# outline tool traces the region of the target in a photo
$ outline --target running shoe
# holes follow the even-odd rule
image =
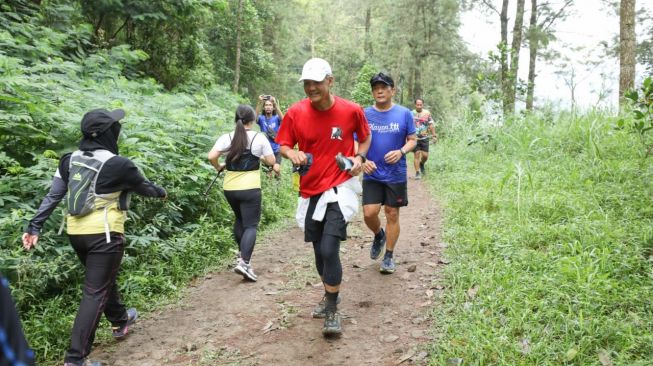
[[[128,333],[129,327],[134,324],[138,317],[138,311],[134,308],[128,308],[127,311],[128,321],[122,326],[112,326],[112,336],[117,339],[121,339],[125,337]]]
[[[374,260],[378,259],[385,251],[386,237],[385,233],[383,229],[381,229],[382,235],[381,239],[377,240],[375,234],[375,238],[373,241],[370,251],[370,258]]]
[[[417,180],[418,180],[422,179],[422,175],[421,172],[417,172],[414,179]]]
[[[104,366],[99,362],[95,362],[87,360],[85,360],[81,363],[64,362],[64,366]]]
[[[322,332],[324,336],[329,336],[338,335],[342,333],[341,318],[339,314],[335,311],[328,311],[326,315]]]
[[[396,267],[393,258],[387,257],[385,257],[381,263],[380,267],[380,271],[381,273],[390,274],[395,272]]]
[[[244,278],[245,279],[250,281],[255,282],[257,281],[257,277],[253,270],[251,264],[245,263],[243,259],[239,259],[238,263],[235,267],[233,271],[243,276]]]
[[[317,305],[312,312],[312,317],[315,318],[325,318],[327,314],[326,309],[326,296],[323,296],[319,303]],[[341,296],[339,294],[337,298],[336,304],[340,304],[341,300]]]

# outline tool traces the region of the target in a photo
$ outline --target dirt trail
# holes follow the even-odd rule
[[[397,270],[393,275],[383,275],[378,272],[379,262],[368,258],[372,235],[362,222],[362,213],[348,228],[350,239],[342,243],[341,256],[344,272],[339,309],[343,315],[343,335],[337,339],[326,339],[321,335],[322,319],[312,319],[311,311],[324,293],[314,268],[312,247],[303,241],[303,234],[295,226],[259,239],[252,262],[259,279],[256,283],[244,282],[240,276],[228,270],[212,273],[197,281],[188,291],[180,303],[148,315],[134,325],[127,340],[94,351],[90,358],[115,366],[208,365],[389,365],[425,364],[428,358],[424,346],[430,340],[428,312],[433,305],[433,293],[442,290],[439,274],[441,248],[439,235],[441,218],[439,210],[430,197],[424,183],[409,180],[409,206],[401,210],[402,232],[395,251]]]

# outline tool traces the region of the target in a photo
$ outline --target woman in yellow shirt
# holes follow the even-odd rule
[[[225,162],[226,172],[223,182],[223,189],[225,196],[235,215],[235,221],[233,229],[234,238],[239,244],[240,255],[234,268],[235,272],[240,274],[247,280],[256,281],[257,277],[252,268],[250,262],[256,239],[257,228],[260,221],[262,196],[261,194],[260,165],[261,160],[279,175],[280,167],[276,160],[271,146],[265,135],[252,130],[256,118],[256,114],[253,108],[247,105],[239,105],[236,111],[234,120],[236,125],[234,131],[220,136],[211,150],[208,154],[208,159],[219,172],[222,168],[218,161],[221,155],[226,154]]]

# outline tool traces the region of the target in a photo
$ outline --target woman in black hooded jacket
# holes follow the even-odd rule
[[[117,143],[121,128],[120,120],[126,115],[123,110],[96,109],[86,113],[81,122],[82,137],[78,151],[62,156],[50,189],[23,235],[23,246],[27,251],[37,244],[40,231],[44,223],[75,182],[81,178],[76,174],[70,178],[71,159],[100,159],[103,163],[99,169],[95,186],[96,206],[103,206],[81,216],[67,215],[67,233],[71,243],[85,269],[85,278],[82,297],[76,318],[73,325],[70,347],[65,356],[65,366],[82,365],[100,365],[86,360],[95,336],[102,312],[111,323],[114,337],[119,338],[126,336],[129,327],[137,318],[136,308],[127,309],[120,300],[116,280],[125,245],[124,228],[129,193],[134,192],[142,196],[166,198],[166,190],[145,179],[131,160],[119,155]]]

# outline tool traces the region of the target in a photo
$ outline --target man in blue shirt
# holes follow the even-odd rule
[[[365,113],[372,133],[372,142],[367,154],[367,160],[363,166],[364,171],[363,186],[363,203],[364,219],[367,226],[375,235],[370,252],[370,257],[375,260],[384,254],[380,269],[381,273],[392,273],[396,270],[393,255],[394,248],[399,236],[400,229],[399,222],[399,208],[408,204],[407,189],[407,173],[406,154],[414,149],[416,145],[416,131],[411,111],[403,106],[395,105],[392,100],[395,93],[394,81],[391,77],[382,73],[378,73],[371,78],[370,82],[375,104],[365,109]],[[386,229],[382,229],[379,214],[382,206],[384,206],[386,221]]]
[[[276,164],[281,164],[282,157],[279,151],[280,145],[275,142],[275,138],[281,124],[281,122],[284,116],[280,109],[276,98],[270,95],[260,95],[257,102],[256,113],[258,117],[257,122],[261,130],[267,137],[272,147],[276,160]],[[269,170],[268,176],[272,175],[272,170]],[[261,107],[263,107],[263,112],[261,115]]]

